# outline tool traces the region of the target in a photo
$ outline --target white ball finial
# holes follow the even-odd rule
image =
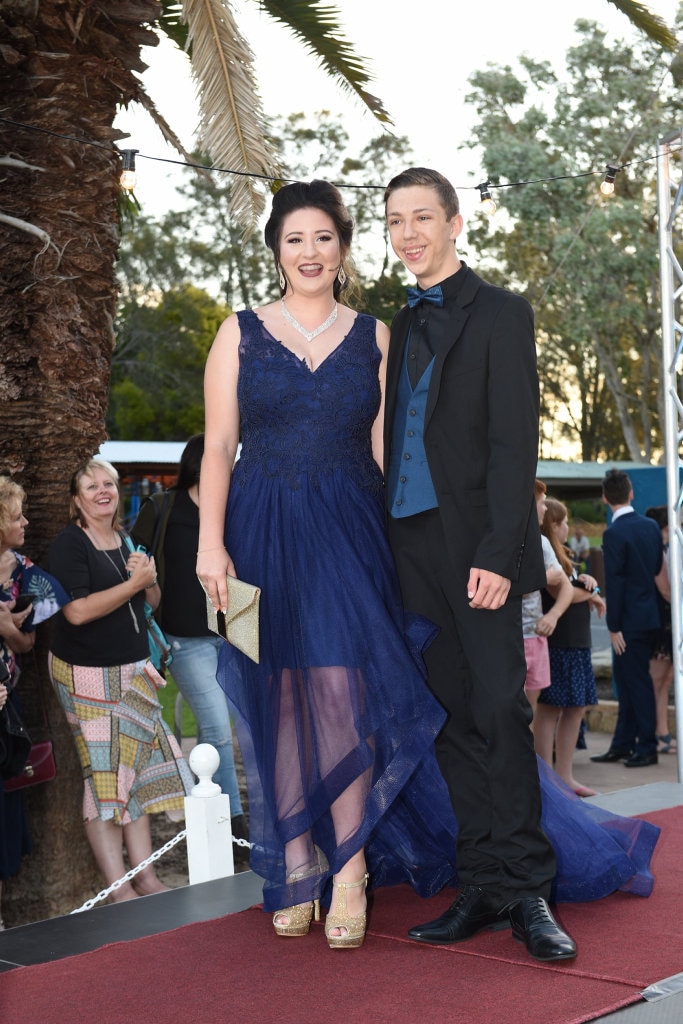
[[[212,797],[221,793],[220,785],[211,781],[219,766],[219,752],[210,744],[202,743],[196,745],[189,754],[189,765],[199,780],[192,790],[190,795],[198,797]]]

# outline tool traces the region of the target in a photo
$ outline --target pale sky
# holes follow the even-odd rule
[[[634,35],[629,23],[607,0],[492,0],[476,3],[453,0],[420,0],[406,13],[398,13],[395,6],[372,0],[337,0],[347,35],[358,53],[369,61],[374,77],[369,90],[380,97],[394,119],[396,133],[410,138],[417,163],[438,168],[462,189],[505,170],[479,168],[475,157],[456,148],[466,138],[472,115],[463,103],[468,75],[489,63],[513,63],[521,53],[559,65],[574,37],[574,22],[580,17],[597,21],[613,36],[629,39]],[[337,88],[299,44],[260,10],[255,0],[232,0],[237,19],[256,56],[256,70],[265,112],[270,116],[327,109],[340,118],[360,147],[382,128],[362,106]],[[143,78],[151,97],[188,149],[192,147],[197,107],[185,56],[164,40],[158,48],[143,48],[143,57],[150,66]],[[146,212],[160,213],[174,204],[173,184],[191,171],[140,159],[136,192]],[[145,112],[120,114],[116,125],[132,135],[118,144],[151,156],[180,159],[165,143]],[[647,5],[672,25],[678,0],[653,0]],[[478,193],[461,193],[464,216],[479,199]]]

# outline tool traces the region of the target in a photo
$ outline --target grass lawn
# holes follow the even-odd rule
[[[172,677],[171,669],[166,674],[166,686],[159,691],[159,697],[162,708],[163,717],[170,729],[174,732],[175,720],[175,709],[178,689]],[[194,738],[197,734],[196,720],[187,703],[183,701],[182,710],[182,721],[181,738]]]

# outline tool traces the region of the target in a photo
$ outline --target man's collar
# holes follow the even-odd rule
[[[436,283],[441,287],[445,300],[452,299],[458,294],[462,287],[469,271],[466,263],[460,260],[460,266],[457,271],[441,281]],[[423,290],[419,284],[420,290]]]
[[[629,505],[621,506],[614,511],[612,517],[612,522],[623,515],[636,511],[629,503]]]

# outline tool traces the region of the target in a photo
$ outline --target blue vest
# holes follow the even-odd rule
[[[411,386],[407,366],[408,345],[406,345],[406,355],[399,383],[393,429],[387,493],[390,498],[389,511],[393,518],[404,518],[439,506],[428,466],[424,442],[424,423],[427,398],[434,362],[433,358],[414,390]]]

